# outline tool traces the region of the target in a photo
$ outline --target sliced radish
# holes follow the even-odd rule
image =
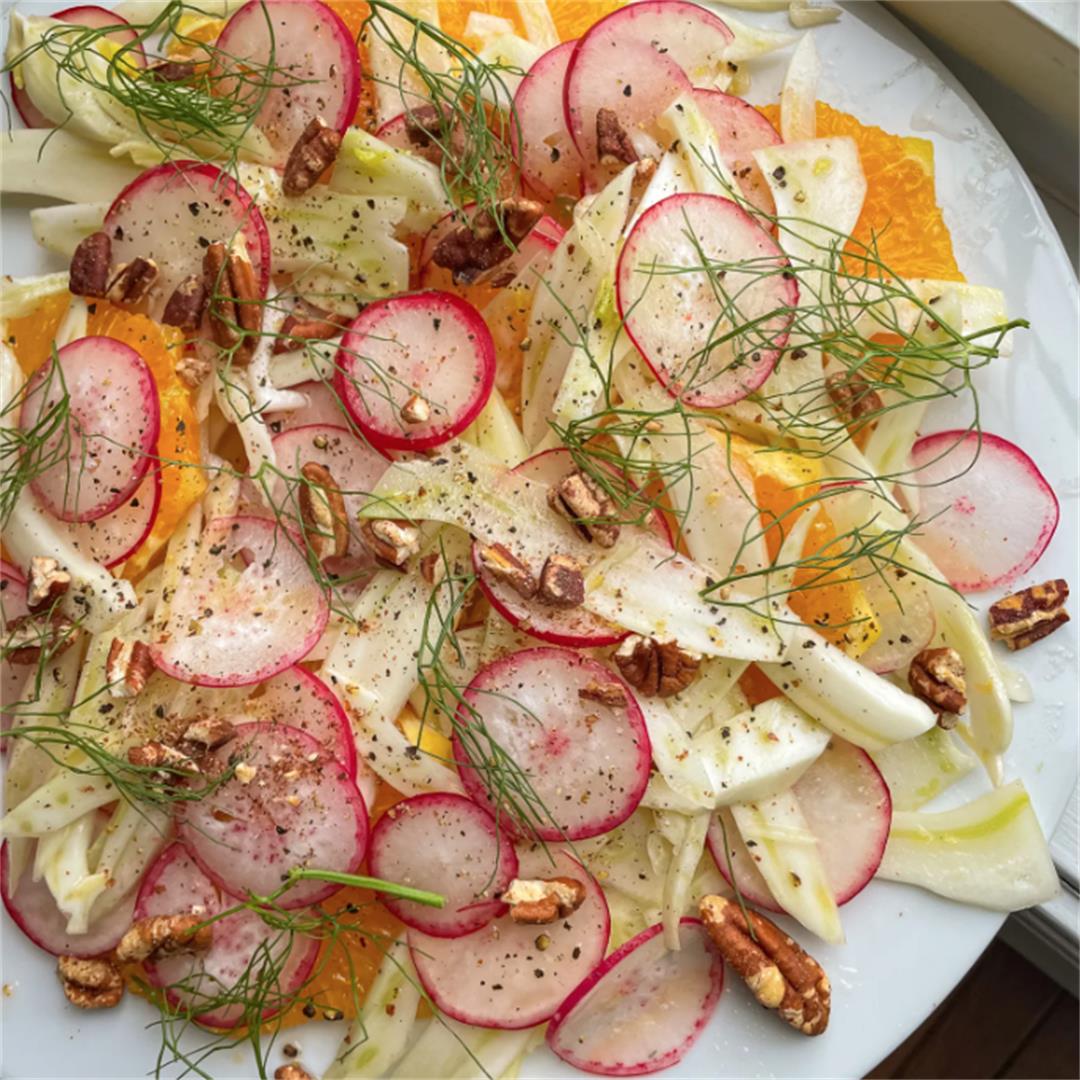
[[[416,147],[410,139],[408,133],[406,113],[401,113],[382,124],[375,132],[376,137],[391,146],[398,149],[415,152]]]
[[[6,841],[0,849],[0,890],[5,908],[14,922],[35,945],[56,956],[93,957],[107,952],[114,947],[132,923],[132,913],[135,906],[135,892],[100,918],[94,920],[89,931],[84,934],[69,934],[67,930],[68,917],[61,912],[44,880],[33,881],[29,868],[21,874],[14,892],[9,895],[9,850]]]
[[[357,870],[365,854],[368,837],[368,816],[362,796],[347,771],[316,739],[297,728],[278,723],[258,722],[238,725],[236,738],[202,760],[203,773],[213,780],[241,761],[250,768],[240,770],[201,800],[182,803],[179,834],[202,869],[220,887],[233,895],[267,895],[279,887],[291,868],[300,867],[348,873]],[[296,908],[323,900],[339,886],[314,879],[297,885],[279,900],[283,907]]]
[[[558,609],[524,598],[507,583],[496,579],[483,567],[480,556],[480,545],[474,543],[473,552],[474,566],[482,589],[493,607],[516,628],[542,641],[573,648],[606,646],[618,643],[628,636],[627,632],[580,608]],[[535,455],[516,467],[513,471],[540,483],[553,486],[574,469],[574,462],[569,450],[558,448]],[[649,528],[673,546],[670,532],[661,512],[653,511]],[[569,522],[563,523],[558,526],[572,535],[576,535]]]
[[[254,720],[267,724],[283,724],[299,729],[318,742],[344,766],[350,778],[356,779],[357,771],[356,748],[350,723],[340,703],[323,681],[316,675],[299,666],[294,666],[268,680],[243,706],[243,712]]]
[[[111,568],[121,564],[137,550],[150,534],[161,504],[162,492],[161,470],[155,467],[149,471],[136,489],[121,506],[101,517],[91,521],[70,524],[65,530],[74,548],[94,561]]]
[[[119,14],[94,5],[81,5],[57,12],[49,17],[61,23],[95,29],[117,27],[114,31],[105,35],[105,39],[119,46],[136,44],[138,40],[138,32]],[[16,83],[15,72],[10,73],[12,102],[26,126],[30,128],[50,128],[56,125],[34,105],[27,90]],[[138,46],[124,53],[124,59],[133,66],[141,67],[145,65],[146,60],[142,45]],[[60,38],[61,48],[66,39]]]
[[[26,580],[9,562],[0,560],[0,631],[6,640],[7,626],[16,619],[28,613]],[[27,678],[34,669],[32,665],[16,664],[5,657],[0,663],[0,705],[10,706],[20,701]],[[0,730],[7,730],[12,724],[12,715],[3,711],[0,715]],[[8,740],[3,740],[2,749],[6,752]]]
[[[564,82],[564,105],[567,127],[588,171],[595,175],[598,166],[597,117],[600,108],[613,110],[632,139],[637,131],[651,132],[657,119],[680,94],[688,92],[692,85],[712,85],[734,34],[715,14],[685,0],[644,0],[618,9],[597,22],[578,43],[570,59]]]
[[[152,318],[160,319],[166,303],[179,284],[190,276],[202,277],[204,252],[212,241],[237,246],[240,240],[255,270],[261,296],[265,294],[270,280],[270,244],[267,229],[261,213],[245,190],[215,165],[180,160],[151,168],[132,181],[114,201],[107,214],[103,228],[111,238],[113,263],[119,264],[140,257],[155,260],[159,273],[148,295],[148,311]]]
[[[249,516],[211,520],[167,607],[167,615],[150,648],[156,665],[176,680],[206,686],[239,686],[266,680],[306,656],[321,636],[330,615],[326,591],[312,575],[300,539],[273,521]]]
[[[567,128],[563,103],[563,90],[566,72],[577,41],[566,41],[549,50],[534,62],[515,93],[514,104],[516,124],[512,125],[511,140],[514,153],[523,177],[547,201],[559,195],[577,198],[582,194],[583,163]]]
[[[937,627],[934,607],[927,587],[922,577],[891,564],[860,577],[860,584],[880,627],[878,638],[859,656],[860,662],[879,674],[887,674],[907,667],[915,656],[928,646]]]
[[[425,292],[378,301],[366,307],[349,326],[336,362],[335,389],[365,436],[379,449],[420,450],[434,448],[460,434],[478,415],[490,395],[495,373],[495,352],[490,332],[476,309],[457,297],[445,292]],[[428,413],[426,419],[411,419],[409,405],[417,406],[419,416]]]
[[[1019,447],[994,434],[955,430],[919,438],[912,449],[913,483],[918,487],[919,519],[922,523],[914,539],[955,587],[962,592],[978,592],[1003,585],[1031,569],[1042,555],[1057,528],[1060,514],[1056,495],[1034,462]]]
[[[309,122],[317,115],[342,135],[353,121],[359,98],[361,74],[356,44],[344,22],[331,8],[317,0],[275,0],[272,4],[251,0],[231,16],[216,43],[213,74],[220,79],[220,91],[226,96],[238,94],[257,100],[265,81],[271,84],[260,107],[256,122],[278,154],[278,164],[283,164]],[[230,73],[250,71],[253,64],[257,75],[230,77]]]
[[[628,237],[617,266],[617,303],[630,337],[668,393],[698,407],[718,407],[740,400],[765,382],[787,340],[799,292],[782,251],[753,218],[731,201],[714,195],[686,194],[664,198],[641,216]],[[703,255],[713,273],[703,270]],[[735,327],[743,327],[735,337],[729,337]]]
[[[55,360],[39,369],[28,382],[20,415],[20,426],[29,438],[41,438],[40,462],[52,462],[33,476],[31,487],[47,510],[65,522],[87,522],[118,510],[135,492],[150,467],[160,427],[159,400],[154,376],[141,356],[128,345],[107,337],[84,337],[65,346],[56,353]]]
[[[267,1002],[285,1001],[302,986],[310,974],[319,951],[319,941],[298,935],[293,937],[271,927],[253,911],[239,911],[212,923],[211,945],[205,952],[164,955],[144,963],[151,984],[164,989],[172,1005],[192,1010],[199,1023],[218,1028],[232,1028],[244,1019],[245,1007],[240,1000],[201,1012],[209,1002],[217,1002],[235,988],[241,991],[246,979],[255,982],[261,974],[277,976],[266,997]],[[235,905],[232,897],[223,897],[181,844],[176,842],[164,850],[144,877],[135,910],[136,919],[192,913],[207,919]],[[267,1020],[278,1010],[269,1004],[261,1018]]]
[[[455,760],[462,762],[461,773],[466,790],[478,803],[493,803],[483,765],[491,758],[491,742],[500,748],[527,777],[533,793],[554,819],[554,824],[536,826],[536,834],[544,840],[578,840],[603,834],[621,824],[637,808],[647,785],[652,753],[642,713],[631,691],[618,676],[598,662],[563,649],[534,648],[510,654],[482,668],[466,690],[459,710],[454,740]],[[615,686],[625,693],[625,705],[606,705],[587,696],[589,684]]]
[[[883,856],[892,818],[891,798],[886,783],[868,753],[835,736],[821,756],[793,787],[810,830],[817,840],[826,875],[838,905],[844,904],[861,892],[877,870]],[[732,884],[731,868],[740,891],[749,902],[773,911],[781,911],[757,867],[753,852],[746,848],[729,816],[725,826],[732,864],[729,870],[718,814],[713,817],[708,836],[708,845],[721,874]]]
[[[426,934],[442,938],[456,938],[473,933],[506,912],[506,905],[495,899],[518,874],[518,858],[505,829],[499,830],[493,818],[473,801],[457,794],[432,793],[414,797],[394,805],[379,821],[372,835],[369,863],[373,876],[438,893],[445,897],[445,908],[439,909],[383,896],[383,903],[407,925]]]
[[[339,427],[347,423],[347,415],[331,383],[318,380],[314,380],[291,387],[293,391],[301,394],[307,399],[306,404],[297,409],[287,412],[277,413],[268,418],[268,425],[274,436],[297,428],[312,425],[331,425]]]
[[[776,207],[768,183],[753,157],[753,151],[782,143],[781,136],[763,115],[753,106],[742,99],[715,89],[699,88],[693,91],[694,100],[704,117],[712,124],[717,136],[719,150],[745,198],[757,209],[769,215],[775,215]]]
[[[669,950],[664,940],[662,923],[650,927],[613,952],[573,990],[552,1018],[545,1037],[550,1048],[573,1067],[601,1075],[624,1076],[650,1074],[680,1062],[704,1029],[723,989],[723,963],[701,921],[684,917],[679,924],[679,950]]]
[[[436,1005],[449,1016],[469,1025],[503,1029],[521,1029],[549,1020],[565,997],[603,959],[610,933],[610,919],[604,894],[582,866],[568,854],[551,848],[550,855],[539,849],[519,853],[519,876],[526,879],[568,877],[583,883],[587,897],[576,913],[546,926],[519,925],[506,915],[468,936],[453,939],[432,937],[410,929],[408,939],[417,974]]]

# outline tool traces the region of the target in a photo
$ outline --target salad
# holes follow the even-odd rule
[[[634,1076],[675,1065],[717,1014],[725,977],[805,1037],[827,1032],[832,992],[813,942],[843,942],[843,908],[877,877],[1004,912],[1047,901],[1059,883],[1023,781],[1009,770],[1012,706],[1032,693],[1008,659],[1067,623],[1068,584],[1035,571],[1059,521],[1056,496],[1025,451],[979,425],[978,371],[1006,359],[1028,323],[1009,314],[999,289],[965,282],[935,197],[932,144],[889,134],[821,101],[815,40],[840,11],[791,3],[792,33],[766,30],[684,0],[581,4],[540,0],[145,0],[40,15],[10,11],[5,66],[21,126],[4,133],[2,191],[56,200],[29,212],[34,237],[65,269],[3,282],[0,349],[4,788],[0,888],[9,919],[56,962],[58,1003],[98,1011],[138,994],[162,1041],[155,1074],[214,1076],[215,1057],[247,1042],[259,1077],[314,1077],[291,1038],[299,1024],[340,1023],[342,1043],[320,1077],[512,1076],[541,1042],[577,1071]],[[780,101],[749,104],[756,67],[787,54]],[[980,769],[986,792],[952,810],[927,809],[935,796]],[[945,398],[968,408],[967,426],[935,431],[927,409]],[[987,622],[965,598],[993,594]]]

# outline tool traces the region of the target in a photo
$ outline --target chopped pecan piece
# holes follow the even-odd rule
[[[90,959],[62,956],[58,958],[57,971],[66,997],[75,1006],[85,1009],[98,1009],[115,1007],[123,997],[124,985],[120,972],[110,960],[103,958]]]
[[[521,596],[527,599],[534,597],[537,593],[539,585],[535,575],[530,568],[504,545],[499,542],[480,546],[476,553],[482,567],[498,580],[505,582]]]
[[[1003,641],[1012,651],[1022,649],[1049,635],[1070,620],[1064,606],[1069,596],[1069,588],[1065,579],[1053,579],[1009,595],[993,604],[989,610],[990,633],[992,638]]]
[[[37,663],[43,650],[53,656],[69,648],[78,635],[78,627],[69,619],[55,610],[50,613],[32,613],[18,617],[9,623],[3,645],[5,660],[17,664]]]
[[[607,682],[601,683],[591,679],[584,687],[578,690],[578,699],[594,701],[612,707],[625,707],[628,703],[626,689],[618,682]]]
[[[431,409],[429,402],[418,394],[412,394],[402,406],[400,411],[402,419],[406,424],[413,425],[424,423],[430,419]]]
[[[630,634],[620,645],[612,657],[627,682],[646,696],[668,697],[680,692],[692,683],[700,666],[700,656],[682,648],[674,641],[661,642],[653,638]]]
[[[433,105],[426,105],[406,112],[405,125],[406,135],[416,154],[435,165],[441,164],[443,157],[443,146],[439,143],[448,141],[451,159],[460,159],[465,147],[465,139],[462,124],[458,121],[451,122],[452,111],[448,105],[442,105],[438,109]]]
[[[754,937],[739,905],[720,896],[704,896],[700,903],[700,915],[718,951],[747,984],[756,999],[766,1008],[775,1010],[790,1025],[805,1035],[820,1035],[828,1025],[832,992],[828,978],[818,963],[770,920],[752,909],[747,909]]]
[[[273,347],[273,352],[277,354],[301,348],[309,341],[330,339],[342,333],[348,324],[348,320],[342,316],[318,307],[306,301],[301,301],[293,312],[286,317]]]
[[[548,498],[549,506],[569,521],[586,541],[595,541],[600,547],[609,548],[614,546],[620,534],[620,526],[610,519],[616,517],[617,509],[615,503],[597,482],[580,470],[573,470],[561,479],[558,484],[549,489]]]
[[[210,362],[196,353],[189,352],[180,357],[175,366],[175,372],[180,381],[190,388],[195,389],[202,385],[212,370],[212,366]]]
[[[206,750],[214,750],[232,740],[236,734],[236,728],[228,719],[212,716],[193,721],[184,731],[182,737],[183,741],[194,744]]]
[[[109,300],[118,306],[129,307],[136,307],[144,301],[159,276],[159,269],[155,260],[137,257],[131,261],[120,265],[109,283],[106,295]]]
[[[342,144],[342,136],[338,131],[330,127],[321,116],[315,116],[307,125],[290,152],[284,170],[282,187],[286,196],[298,196],[310,190],[324,173],[336,160]]]
[[[207,291],[204,279],[196,275],[192,275],[183,280],[177,287],[166,303],[162,317],[162,323],[173,326],[190,333],[199,328],[207,301]]]
[[[344,498],[331,473],[324,465],[309,461],[302,466],[301,475],[306,482],[301,487],[299,495],[299,507],[306,540],[320,560],[330,557],[342,557],[348,552],[349,536]]]
[[[532,229],[544,211],[540,202],[519,198],[507,198],[500,201],[499,208],[505,237],[492,213],[486,209],[479,211],[470,222],[463,222],[444,236],[436,246],[431,260],[437,265],[451,270],[456,280],[472,283],[510,257],[514,249]]]
[[[422,557],[419,562],[419,568],[421,576],[426,583],[432,586],[439,584],[446,577],[446,562],[439,551],[433,551]]]
[[[411,556],[419,553],[420,529],[406,521],[395,519],[367,519],[362,522],[360,529],[360,537],[365,546],[379,559],[395,567],[401,568]]]
[[[104,298],[108,290],[111,260],[111,240],[107,233],[100,230],[87,237],[79,243],[75,250],[71,261],[69,273],[69,291],[74,295],[86,296],[94,298]]]
[[[123,935],[115,950],[115,959],[122,963],[143,961],[153,957],[171,955],[182,952],[197,952],[206,951],[212,943],[213,928],[200,916],[191,913],[153,916],[139,920]]]
[[[144,688],[147,681],[155,669],[149,646],[140,641],[128,641],[118,638],[113,638],[106,661],[106,674],[112,696],[123,698],[136,697]]]
[[[573,608],[581,605],[585,600],[584,578],[580,564],[571,557],[553,553],[546,561],[541,571],[537,596],[540,601],[550,606],[561,608]]]
[[[597,151],[599,163],[605,165],[632,164],[638,160],[639,156],[628,134],[612,109],[602,108],[597,111],[596,121]]]
[[[128,763],[133,766],[199,775],[201,770],[196,762],[186,754],[176,748],[158,741],[151,741],[141,745],[129,748],[127,752]]]
[[[35,613],[49,608],[61,597],[67,593],[71,583],[71,576],[53,557],[35,556],[31,560],[28,578],[27,605],[30,611]]]
[[[561,876],[548,879],[514,879],[499,898],[510,907],[510,918],[517,923],[535,925],[545,925],[567,917],[579,908],[586,898],[586,888],[576,879]]]
[[[846,424],[857,422],[880,411],[883,405],[881,397],[866,378],[858,370],[846,373],[836,373],[828,376],[825,383],[827,392],[837,411]]]
[[[274,1071],[274,1080],[314,1080],[314,1077],[302,1067],[295,1063],[288,1063],[280,1066]]]
[[[145,76],[153,81],[164,83],[178,83],[187,82],[193,79],[196,73],[196,64],[189,60],[161,60],[147,67],[144,72]]]
[[[915,695],[932,707],[939,714],[939,725],[947,728],[955,725],[955,718],[967,706],[965,667],[962,659],[955,649],[947,647],[925,649],[912,660],[908,674],[908,681]]]

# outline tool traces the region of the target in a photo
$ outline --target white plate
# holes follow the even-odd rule
[[[1032,332],[1017,335],[1016,353],[980,379],[984,427],[1014,439],[1034,457],[1062,499],[1062,525],[1032,580],[1061,575],[1078,584],[1077,354],[1077,285],[1063,249],[1030,183],[983,113],[924,47],[877,5],[857,4],[838,23],[815,32],[826,67],[822,98],[892,132],[932,137],[936,149],[939,197],[953,233],[959,263],[970,281],[1005,288],[1011,314],[1031,319]],[[861,1077],[921,1023],[959,981],[1002,924],[1002,916],[954,904],[912,888],[877,881],[842,911],[849,942],[842,948],[811,946],[830,974],[834,989],[832,1022],[824,1037],[806,1040],[756,1006],[731,976],[710,1028],[672,1075],[683,1077]],[[3,921],[3,979],[12,992],[3,999],[2,1074],[7,1077],[141,1077],[152,1071],[159,1045],[150,1008],[136,999],[109,1013],[86,1015],[61,1005],[53,964]],[[1016,737],[1007,757],[1007,776],[1024,778],[1045,830],[1052,831],[1076,782],[1077,717],[1077,620],[1052,638],[1015,658],[1032,680],[1037,700],[1016,710]],[[23,206],[4,207],[4,272],[26,274],[46,265],[30,242]],[[344,1028],[339,1023],[294,1032],[309,1066],[324,1066]],[[239,1048],[213,1059],[213,1077],[252,1077],[251,1062]],[[572,1071],[542,1049],[525,1064],[527,1077],[572,1075]],[[755,81],[754,99],[775,100],[784,60],[771,63]],[[948,798],[960,802],[986,789],[982,776],[972,776]],[[736,13],[737,17],[783,28],[786,19]],[[949,417],[935,413],[926,430],[944,427]]]

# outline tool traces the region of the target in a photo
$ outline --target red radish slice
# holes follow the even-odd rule
[[[183,803],[179,823],[180,836],[202,869],[219,887],[234,895],[267,895],[279,887],[290,869],[300,867],[349,873],[360,867],[368,842],[368,818],[364,801],[347,771],[316,739],[297,728],[278,723],[259,722],[238,725],[236,738],[205,758],[203,773],[211,778],[223,775],[232,765],[242,761],[256,772],[240,771],[201,800]],[[340,886],[315,880],[298,884],[280,899],[281,906],[296,908],[324,900]]]
[[[490,758],[490,742],[501,748],[528,778],[533,792],[555,819],[555,824],[535,826],[536,835],[545,840],[581,840],[611,831],[633,813],[645,792],[651,760],[651,748],[642,713],[631,691],[620,678],[602,664],[564,649],[534,648],[510,654],[484,667],[469,684],[458,712],[453,742],[456,760],[464,763],[460,771],[465,789],[479,804],[492,804],[482,764]],[[626,705],[611,706],[580,696],[590,684],[614,684],[625,691]]]
[[[524,178],[546,201],[560,195],[578,198],[582,192],[583,163],[567,128],[563,103],[563,87],[570,58],[577,44],[576,40],[565,42],[551,49],[536,60],[520,83],[513,100],[517,124],[512,125],[511,142],[514,154]]]
[[[470,304],[446,292],[423,292],[379,301],[366,307],[349,326],[336,362],[335,389],[361,430],[374,446],[384,450],[423,450],[436,447],[460,434],[478,415],[490,395],[495,373],[495,353],[491,335],[481,316]],[[430,414],[427,419],[407,422],[402,409],[415,398]]]
[[[160,507],[162,492],[161,470],[155,467],[149,472],[123,505],[96,520],[68,525],[66,532],[74,548],[93,560],[109,568],[119,565],[131,556],[149,536]]]
[[[545,1037],[550,1048],[573,1067],[601,1075],[618,1076],[644,1075],[668,1068],[682,1059],[703,1031],[723,990],[723,960],[715,951],[705,927],[698,919],[682,918],[679,927],[679,951],[668,950],[660,923],[650,927],[612,953],[576,987],[554,1014]]]
[[[879,636],[859,657],[859,662],[879,674],[886,674],[906,668],[918,653],[930,644],[936,628],[934,608],[927,586],[920,576],[893,565],[888,565],[877,571],[872,571],[861,577],[860,584],[880,626]]]
[[[424,988],[441,1011],[465,1024],[502,1029],[520,1029],[544,1022],[552,1016],[565,997],[603,958],[610,935],[610,918],[604,894],[582,866],[568,854],[551,848],[550,856],[539,850],[520,852],[519,877],[530,879],[560,876],[574,878],[585,886],[587,897],[580,908],[564,920],[540,927],[514,923],[508,915],[465,937],[451,939],[432,937],[411,929],[407,934],[413,961]]]
[[[266,1001],[285,1000],[307,981],[318,955],[319,941],[297,935],[290,942],[288,935],[268,926],[254,911],[240,911],[212,923],[212,940],[209,949],[199,954],[183,953],[161,956],[144,963],[150,983],[164,989],[172,1005],[192,1010],[200,1023],[217,1028],[232,1028],[244,1019],[244,1006],[239,1001],[201,1012],[200,1007],[217,1000],[250,976],[253,982],[262,971],[281,969]],[[179,914],[195,914],[209,918],[235,905],[232,897],[223,897],[181,844],[176,842],[164,850],[144,877],[135,911],[136,919]],[[261,1016],[267,1020],[278,1010],[270,1005]]]
[[[268,417],[268,424],[272,433],[276,435],[301,427],[312,425],[332,425],[338,427],[345,426],[349,420],[331,383],[318,380],[314,380],[291,387],[294,392],[302,394],[307,400],[305,405],[291,411],[273,414]]]
[[[141,356],[128,345],[107,337],[84,337],[59,349],[55,360],[39,369],[28,382],[20,414],[20,427],[32,438],[42,435],[41,461],[53,462],[35,475],[30,485],[46,509],[65,522],[87,522],[118,510],[135,492],[150,467],[160,427],[159,400],[154,376]]]
[[[753,157],[753,150],[780,144],[782,140],[778,132],[757,109],[742,99],[715,89],[698,88],[693,91],[694,99],[704,117],[711,123],[717,135],[720,154],[736,180],[743,195],[755,208],[769,215],[775,215],[776,207],[768,183]]]
[[[111,238],[113,263],[120,264],[141,256],[156,261],[159,274],[149,294],[149,315],[159,320],[170,297],[181,281],[192,275],[202,277],[205,248],[213,241],[238,246],[240,240],[255,270],[261,295],[265,295],[270,279],[270,242],[264,219],[248,193],[230,177],[213,165],[181,160],[151,168],[132,181],[113,202],[102,227]]]
[[[483,566],[480,559],[480,545],[473,544],[473,562],[481,587],[493,607],[513,626],[531,636],[549,643],[573,648],[602,647],[618,643],[628,636],[627,632],[582,609],[557,609],[523,597],[506,583],[495,579]],[[539,453],[513,469],[531,480],[551,486],[562,480],[575,467],[570,451],[560,448]],[[661,512],[656,511],[652,514],[649,528],[674,547],[671,534]],[[573,528],[568,522],[559,526],[574,535]]]
[[[415,151],[415,147],[409,138],[405,114],[401,113],[382,124],[374,133],[377,138],[398,149],[410,151]]]
[[[238,686],[262,681],[282,671],[307,655],[321,636],[330,615],[326,592],[313,576],[300,539],[273,521],[244,515],[210,521],[167,609],[167,618],[151,646],[155,664],[176,680],[206,686]]]
[[[357,772],[356,748],[350,723],[340,703],[323,681],[316,675],[299,666],[295,666],[269,679],[243,706],[244,713],[252,719],[265,724],[289,725],[300,730],[318,742],[339,762],[344,765],[350,778],[355,779]]]
[[[8,562],[0,560],[0,629],[6,641],[7,626],[16,619],[28,613],[27,598],[27,585],[21,574]],[[34,665],[18,664],[4,658],[0,664],[0,705],[12,706],[23,697],[23,688],[29,675],[34,669]],[[0,730],[7,730],[12,724],[12,715],[3,711],[0,715]],[[2,742],[2,750],[7,751],[8,739]]]
[[[715,14],[685,0],[645,0],[618,9],[597,22],[578,43],[570,59],[564,83],[564,104],[567,127],[588,169],[594,171],[597,164],[596,116],[601,107],[613,110],[632,138],[635,129],[650,129],[657,118],[679,95],[694,85],[711,85],[720,69],[728,44],[734,39],[730,29]]]
[[[664,198],[641,216],[626,241],[617,266],[617,304],[631,338],[659,380],[672,396],[699,407],[719,407],[742,399],[765,382],[787,340],[799,293],[794,276],[785,270],[789,263],[771,236],[734,202],[714,195],[688,194]],[[737,313],[733,320],[731,301],[722,302],[718,295],[737,298]],[[693,268],[702,267],[702,252],[714,270],[712,274]],[[729,339],[734,324],[748,328]],[[750,270],[739,269],[742,263],[753,264]]]
[[[129,26],[128,21],[119,15],[100,7],[89,5],[82,5],[60,11],[48,17],[65,24],[95,29],[114,27],[118,28],[104,37],[118,46],[134,44],[138,41],[138,32]],[[56,125],[35,106],[26,88],[18,86],[13,70],[10,75],[12,102],[26,126],[30,128],[50,128]],[[136,67],[144,67],[146,60],[142,45],[138,46],[124,53],[124,59]],[[72,39],[59,38],[60,48]]]
[[[825,873],[839,906],[853,899],[870,882],[882,859],[892,819],[891,795],[879,770],[866,752],[834,736],[822,755],[793,787],[810,830],[817,839]],[[749,902],[773,911],[781,911],[756,867],[754,854],[746,848],[729,817],[725,824],[737,886]],[[714,815],[708,835],[708,845],[722,875],[732,883],[718,817]]]
[[[997,435],[955,430],[919,438],[912,449],[913,483],[918,489],[920,527],[914,538],[955,588],[962,592],[977,592],[1004,585],[1032,568],[1044,552],[1057,527],[1060,513],[1056,495],[1034,462],[1020,448]]]
[[[263,82],[271,82],[255,122],[279,154],[278,164],[282,166],[310,120],[319,115],[331,127],[344,134],[357,112],[361,75],[356,45],[343,21],[331,8],[317,0],[274,0],[273,4],[252,0],[231,16],[217,40],[213,68],[225,96],[238,93],[256,101]],[[246,82],[228,77],[231,71],[250,71],[254,66],[255,76],[246,75]]]
[[[498,829],[493,818],[472,800],[455,794],[432,793],[414,797],[394,805],[379,821],[372,835],[369,863],[373,876],[438,893],[445,897],[446,907],[439,909],[384,896],[382,902],[408,926],[437,938],[457,938],[477,931],[507,911],[506,905],[495,899],[518,874],[518,858],[505,829]]]
[[[44,880],[33,882],[29,866],[24,870],[13,893],[9,895],[9,853],[6,841],[0,849],[0,891],[6,911],[22,932],[38,947],[56,956],[93,957],[107,952],[113,948],[131,925],[135,901],[135,893],[93,923],[86,934],[69,934],[66,929],[68,918],[61,912]]]

